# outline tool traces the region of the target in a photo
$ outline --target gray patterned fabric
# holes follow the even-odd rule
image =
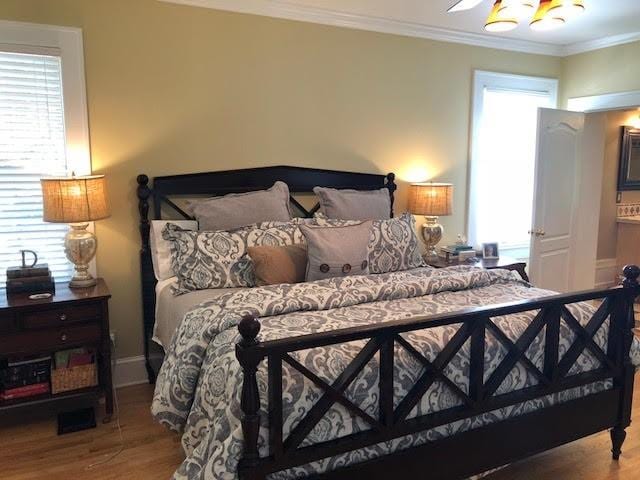
[[[237,463],[242,451],[240,395],[243,375],[234,354],[234,344],[238,341],[237,324],[246,313],[259,317],[262,327],[259,339],[263,341],[458,310],[468,307],[543,297],[552,293],[530,287],[511,272],[460,266],[440,270],[425,268],[381,275],[352,276],[292,285],[276,285],[231,293],[201,305],[186,315],[169,348],[157,380],[152,409],[155,418],[172,430],[181,432],[186,458],[174,475],[174,479],[220,480],[237,478]],[[287,479],[315,474],[403,449],[609,388],[612,382],[604,381],[519,404],[412,435],[271,475],[275,479]],[[285,437],[321,396],[321,392],[301,374],[284,364],[283,375],[284,431]],[[364,345],[359,341],[293,353],[296,360],[329,382],[338,376]],[[367,428],[363,421],[339,405],[334,405],[305,441],[304,445],[341,437]],[[377,419],[378,365],[375,356],[347,391],[349,398],[371,416]],[[450,325],[403,334],[405,339],[432,361],[460,326]],[[403,349],[397,349],[395,357],[395,400],[397,404],[413,385],[422,371],[422,365]],[[408,417],[439,411],[460,403],[444,383],[435,382]],[[464,391],[468,389],[469,366],[469,347],[468,342],[446,368],[445,374]],[[492,319],[513,342],[521,335],[536,312],[526,312]],[[262,424],[259,441],[260,455],[268,455],[266,364],[262,362],[257,372],[261,399]],[[519,363],[510,373],[497,392],[504,393],[535,385],[538,379]],[[492,373],[506,354],[506,348],[492,336],[488,336],[485,357],[485,378]],[[544,359],[544,336],[541,332],[526,353],[533,363],[541,367]],[[588,352],[578,359],[571,374],[598,368],[598,360]],[[585,324],[595,310],[589,303],[569,306],[580,323]],[[560,355],[564,355],[576,336],[562,323]],[[603,349],[607,340],[608,320],[594,338]],[[633,349],[633,362],[640,365],[640,349],[636,340]]]
[[[420,244],[416,234],[414,216],[409,213],[403,213],[401,216],[386,220],[374,220],[369,243],[369,272],[378,274],[411,269],[426,266],[420,252]],[[316,213],[315,218],[318,225],[339,227],[357,224],[356,221],[327,218],[323,213]]]
[[[266,221],[289,221],[292,217],[290,209],[289,189],[286,183],[278,181],[270,189],[238,194],[231,194],[199,200],[194,200],[187,203],[187,209],[198,221],[200,230],[212,231],[221,230],[230,230]]]
[[[372,221],[367,221],[355,225],[340,227],[302,226],[301,229],[307,244],[307,257],[306,282],[329,278],[350,275],[369,274],[368,253],[367,247],[371,233]]]
[[[337,189],[321,187],[315,187],[313,190],[318,197],[320,206],[320,211],[329,218],[348,220],[365,220],[386,219],[390,218],[391,210],[391,206],[389,190],[385,188],[369,191],[364,191],[349,189]]]
[[[178,278],[178,284],[172,292],[177,295],[196,290],[220,288],[253,287],[256,283],[252,262],[247,253],[247,248],[254,246],[282,246],[305,243],[304,237],[300,230],[300,225],[304,223],[305,219],[294,219],[289,222],[267,222],[231,231],[186,231],[174,224],[168,223],[163,232],[163,238],[171,242],[172,268]]]

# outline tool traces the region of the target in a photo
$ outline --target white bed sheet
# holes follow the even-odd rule
[[[186,314],[190,310],[201,303],[218,297],[224,294],[240,290],[242,288],[209,289],[196,291],[174,297],[170,287],[176,284],[177,278],[173,277],[168,279],[159,281],[156,285],[155,291],[156,297],[156,305],[154,330],[152,339],[166,350],[169,346],[175,332]]]

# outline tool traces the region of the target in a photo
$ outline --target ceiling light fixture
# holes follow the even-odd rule
[[[540,5],[533,19],[530,24],[530,29],[537,31],[548,31],[559,27],[565,24],[565,19],[558,16],[550,11],[553,1],[554,0],[541,0]]]
[[[500,13],[508,17],[520,19],[531,16],[535,13],[537,1],[535,0],[502,0],[502,7]]]
[[[503,6],[502,0],[497,0],[494,5],[484,27],[486,31],[494,33],[497,32],[504,32],[515,29],[518,25],[518,19],[515,17],[508,16],[502,12]]]
[[[549,14],[562,18],[566,20],[582,13],[585,11],[585,6],[583,0],[553,0],[549,8]]]

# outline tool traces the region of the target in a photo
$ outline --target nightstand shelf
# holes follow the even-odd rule
[[[529,278],[526,272],[526,263],[509,257],[502,257],[495,259],[484,259],[482,258],[475,262],[458,262],[457,260],[447,263],[445,259],[440,257],[435,258],[425,258],[425,262],[430,266],[437,268],[444,268],[459,265],[467,265],[479,267],[487,269],[504,269],[517,272],[524,280],[528,282]]]
[[[71,289],[65,284],[56,284],[56,294],[49,299],[30,300],[27,294],[0,294],[0,361],[29,356],[52,355],[56,352],[79,347],[92,348],[96,353],[98,385],[54,394],[49,393],[13,400],[0,400],[0,412],[7,412],[14,409],[38,405],[94,400],[103,394],[105,398],[106,412],[105,420],[109,421],[113,411],[113,391],[111,373],[111,351],[109,327],[108,301],[111,295],[104,281],[100,278],[96,286],[83,289]]]

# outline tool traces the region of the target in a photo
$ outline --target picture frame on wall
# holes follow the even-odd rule
[[[484,259],[499,259],[499,246],[497,242],[482,243],[482,251]]]

